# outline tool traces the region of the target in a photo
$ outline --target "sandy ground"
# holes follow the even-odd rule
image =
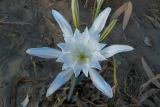
[[[150,79],[143,66],[141,59],[143,57],[155,75],[160,73],[160,23],[160,2],[157,0],[132,0],[133,8],[132,16],[125,31],[122,30],[122,18],[119,19],[118,23],[109,36],[105,41],[109,44],[127,44],[132,46],[136,49],[132,52],[116,55],[115,57],[117,61],[117,76],[119,85],[117,95],[112,99],[108,99],[98,92],[92,85],[89,79],[77,87],[76,93],[78,93],[76,103],[68,104],[65,100],[66,93],[68,90],[69,83],[65,85],[66,89],[62,88],[53,96],[49,98],[45,98],[46,90],[50,83],[61,69],[61,64],[56,63],[55,60],[47,60],[29,56],[25,52],[26,49],[32,47],[39,47],[43,46],[56,47],[57,42],[63,41],[62,34],[57,24],[51,15],[51,10],[56,9],[62,13],[73,26],[71,14],[70,3],[66,0],[0,0],[0,107],[21,107],[20,104],[24,99],[27,94],[30,96],[30,101],[28,107],[109,107],[149,107],[160,107],[160,95],[159,91],[160,86],[151,83],[145,89],[141,90],[140,87]],[[89,25],[91,13],[93,12],[93,0],[91,0],[87,7],[84,6],[84,0],[80,0],[80,6],[81,26],[82,30],[86,25]],[[103,67],[106,72],[102,72],[105,79],[109,81],[109,83],[113,84],[112,76],[113,74],[113,68],[110,60],[103,63]],[[126,1],[124,0],[108,0],[108,3],[105,2],[102,9],[108,6],[112,7],[113,10],[111,14],[122,4]]]

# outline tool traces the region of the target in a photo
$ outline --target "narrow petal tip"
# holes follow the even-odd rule
[[[92,69],[90,69],[89,72],[91,79],[95,87],[103,93],[103,94],[109,98],[112,98],[113,96],[113,92],[111,87],[102,77],[96,70]]]
[[[67,40],[67,38],[71,38],[73,35],[73,33],[72,29],[70,25],[64,17],[57,11],[56,10],[52,10],[52,14],[55,20],[56,20],[60,27],[63,33],[64,39]]]
[[[108,10],[110,12],[112,10],[110,9],[112,8],[108,7],[105,9]]]
[[[122,52],[126,52],[134,50],[134,48],[130,46],[126,45],[112,45],[110,46],[109,46],[105,48],[101,51],[101,54],[105,56],[105,58],[108,58],[114,55]]]
[[[103,29],[107,20],[109,15],[111,11],[111,9],[112,8],[108,7],[106,8],[97,16],[92,25],[89,31],[91,34],[99,34]]]
[[[56,91],[68,81],[69,81],[69,80],[71,77],[73,73],[74,72],[70,69],[63,71],[59,73],[51,84],[47,90],[46,97],[50,96],[51,95]]]
[[[49,97],[52,93],[51,92],[47,90],[46,97]]]
[[[42,47],[38,48],[30,48],[26,50],[26,53],[30,55],[39,57],[49,59],[53,58],[57,58],[61,53],[62,52],[58,50],[53,48],[47,47]]]
[[[130,46],[129,47],[130,51],[134,50],[134,48]]]
[[[26,52],[28,54],[32,53],[31,52],[30,49],[27,49]]]
[[[61,15],[57,10],[53,9],[52,10],[52,14],[55,18],[58,14],[58,16]]]

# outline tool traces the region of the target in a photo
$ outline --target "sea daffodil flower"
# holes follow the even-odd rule
[[[110,8],[106,8],[100,13],[94,21],[92,25],[89,30],[86,26],[85,31],[81,33],[77,28],[73,33],[71,26],[61,14],[55,10],[52,10],[52,13],[55,19],[59,25],[63,33],[63,35],[65,42],[63,43],[59,43],[58,46],[61,49],[55,49],[47,47],[35,48],[30,48],[26,50],[26,53],[35,56],[48,59],[53,58],[57,58],[56,62],[60,62],[63,63],[62,70],[56,77],[54,81],[51,84],[47,91],[46,96],[50,96],[52,94],[63,85],[68,81],[69,81],[72,75],[75,74],[75,77],[78,77],[82,71],[84,73],[86,77],[90,77],[92,81],[96,88],[100,90],[102,93],[110,98],[112,98],[113,94],[111,86],[104,80],[97,70],[101,70],[101,66],[99,62],[103,61],[112,56],[116,54],[121,52],[125,52],[133,50],[134,49],[130,46],[126,45],[113,45],[106,47],[106,44],[102,43],[99,43],[100,35],[100,33],[103,29],[105,25],[107,19],[111,10]]]

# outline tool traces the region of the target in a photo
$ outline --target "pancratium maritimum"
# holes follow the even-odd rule
[[[82,71],[84,73],[86,77],[90,77],[92,81],[96,88],[100,90],[102,93],[110,98],[112,98],[113,94],[111,86],[106,82],[105,81],[97,71],[97,70],[101,70],[100,60],[101,61],[103,61],[112,56],[116,54],[121,52],[125,52],[133,50],[134,49],[130,46],[126,45],[113,45],[106,47],[106,44],[102,43],[99,43],[100,35],[100,34],[104,27],[107,19],[111,10],[110,8],[106,8],[97,16],[92,25],[88,30],[87,26],[82,34],[77,28],[73,33],[71,26],[61,14],[55,10],[52,10],[52,13],[55,19],[59,25],[63,33],[63,35],[65,42],[63,43],[59,43],[58,46],[61,49],[55,49],[47,47],[35,48],[30,48],[26,50],[26,54],[27,53],[31,55],[49,59],[52,58],[57,58],[56,62],[60,62],[63,63],[62,70],[51,84],[47,91],[46,96],[50,96],[52,94],[63,85],[68,81],[69,81],[72,75],[75,74],[75,77],[78,77]]]

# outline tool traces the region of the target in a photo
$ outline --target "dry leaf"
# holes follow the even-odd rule
[[[150,101],[149,99],[145,101],[144,104],[145,105],[147,105],[149,107],[157,107],[157,105],[155,105],[155,104],[151,99]]]
[[[76,102],[77,106],[78,107],[88,107],[86,103],[81,100],[77,98]]]
[[[128,2],[125,3],[116,10],[112,16],[112,18],[117,19],[118,19],[118,18],[128,7]]]
[[[131,1],[125,3],[117,9],[112,16],[112,18],[117,19],[118,19],[119,16],[123,13],[124,13],[123,24],[123,26],[122,27],[124,31],[128,23],[131,16],[132,10],[132,5]]]
[[[24,101],[21,102],[22,107],[26,107],[27,106],[29,102],[29,97],[27,93],[26,99],[25,97]]]
[[[150,89],[150,90],[146,92],[139,97],[139,104],[141,104],[142,103],[154,94],[158,93],[160,90],[158,89]]]
[[[130,0],[127,4],[127,8],[124,13],[123,24],[122,28],[123,28],[124,31],[128,23],[131,16],[132,10],[132,4]]]
[[[157,75],[149,80],[143,84],[142,84],[140,88],[142,91],[151,83],[156,80],[160,79],[160,74],[157,74]]]
[[[143,67],[146,73],[149,78],[150,79],[155,77],[151,69],[146,62],[143,57],[141,59]],[[160,88],[160,83],[156,80],[152,81],[152,82],[156,87]]]

